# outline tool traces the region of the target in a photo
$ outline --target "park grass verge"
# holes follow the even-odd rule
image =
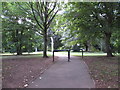
[[[83,56],[106,56],[108,54],[101,52],[83,52]],[[75,56],[82,56],[82,52],[72,52],[71,50],[70,55]],[[68,55],[68,53],[66,52],[57,52],[54,54],[58,53],[59,54]]]
[[[10,53],[2,53],[0,57],[3,59],[6,58],[29,58],[38,57],[42,57],[43,56],[43,52],[34,52],[30,53],[23,53],[22,55],[18,55]],[[48,56],[52,56],[51,52],[48,52],[47,56],[48,54]]]
[[[83,52],[83,56],[107,56],[107,53],[101,52]],[[75,56],[82,56],[82,52],[72,52],[71,50],[70,55]],[[56,52],[59,54],[68,55],[68,53],[64,51],[65,52]],[[114,56],[120,56],[120,53],[116,53],[118,54],[113,53]]]
[[[116,56],[118,57],[114,57],[98,56],[87,56],[82,59],[85,61],[89,68],[91,77],[93,78],[95,82],[96,88],[118,88],[118,81],[119,83],[118,78],[118,58],[120,57]]]
[[[108,54],[101,52],[83,52],[83,56],[106,56]],[[82,56],[82,52],[72,52],[71,55],[76,56]]]

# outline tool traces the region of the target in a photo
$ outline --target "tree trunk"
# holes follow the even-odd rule
[[[17,55],[22,55],[22,43],[20,42],[18,42],[17,53]]]
[[[22,55],[21,47],[18,47],[17,50],[17,55]],[[19,49],[18,50],[18,48],[19,48]]]
[[[87,43],[88,42],[84,43],[85,47],[85,51],[87,52],[88,51],[88,47]]]
[[[18,41],[17,44],[17,48],[16,46],[17,50],[17,55],[22,55],[21,43]]]
[[[110,45],[110,43],[111,33],[105,33],[105,39],[106,49],[107,55],[108,57],[112,57],[113,55],[112,56],[112,51]]]
[[[45,58],[49,57],[47,55],[47,30],[44,30],[44,37],[43,35],[44,40],[44,44],[43,53],[43,57]]]
[[[21,41],[23,31],[22,30],[20,36],[19,34],[19,30],[16,30],[16,34],[17,42],[17,55],[22,55],[22,39]]]

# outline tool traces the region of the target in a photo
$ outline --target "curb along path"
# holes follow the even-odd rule
[[[41,78],[39,77],[30,84],[29,83],[28,88],[95,88],[94,82],[93,81],[90,77],[88,68],[86,64],[85,65],[84,61],[80,60],[80,57],[71,56],[71,62],[67,62],[67,56],[60,56],[58,61],[54,64],[41,75]]]

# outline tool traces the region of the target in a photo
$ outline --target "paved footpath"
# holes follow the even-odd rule
[[[41,77],[40,77],[35,80],[30,84],[29,84],[28,88],[95,88],[94,81],[90,78],[89,71],[87,65],[84,63],[85,62],[79,59],[81,58],[73,56],[71,58],[71,62],[67,62],[67,56],[60,56],[58,61],[54,64],[41,75]]]

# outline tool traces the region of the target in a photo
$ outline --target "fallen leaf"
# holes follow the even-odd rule
[[[40,81],[42,78],[43,77],[39,77]]]
[[[28,85],[29,84],[25,84],[24,87],[27,87]]]

